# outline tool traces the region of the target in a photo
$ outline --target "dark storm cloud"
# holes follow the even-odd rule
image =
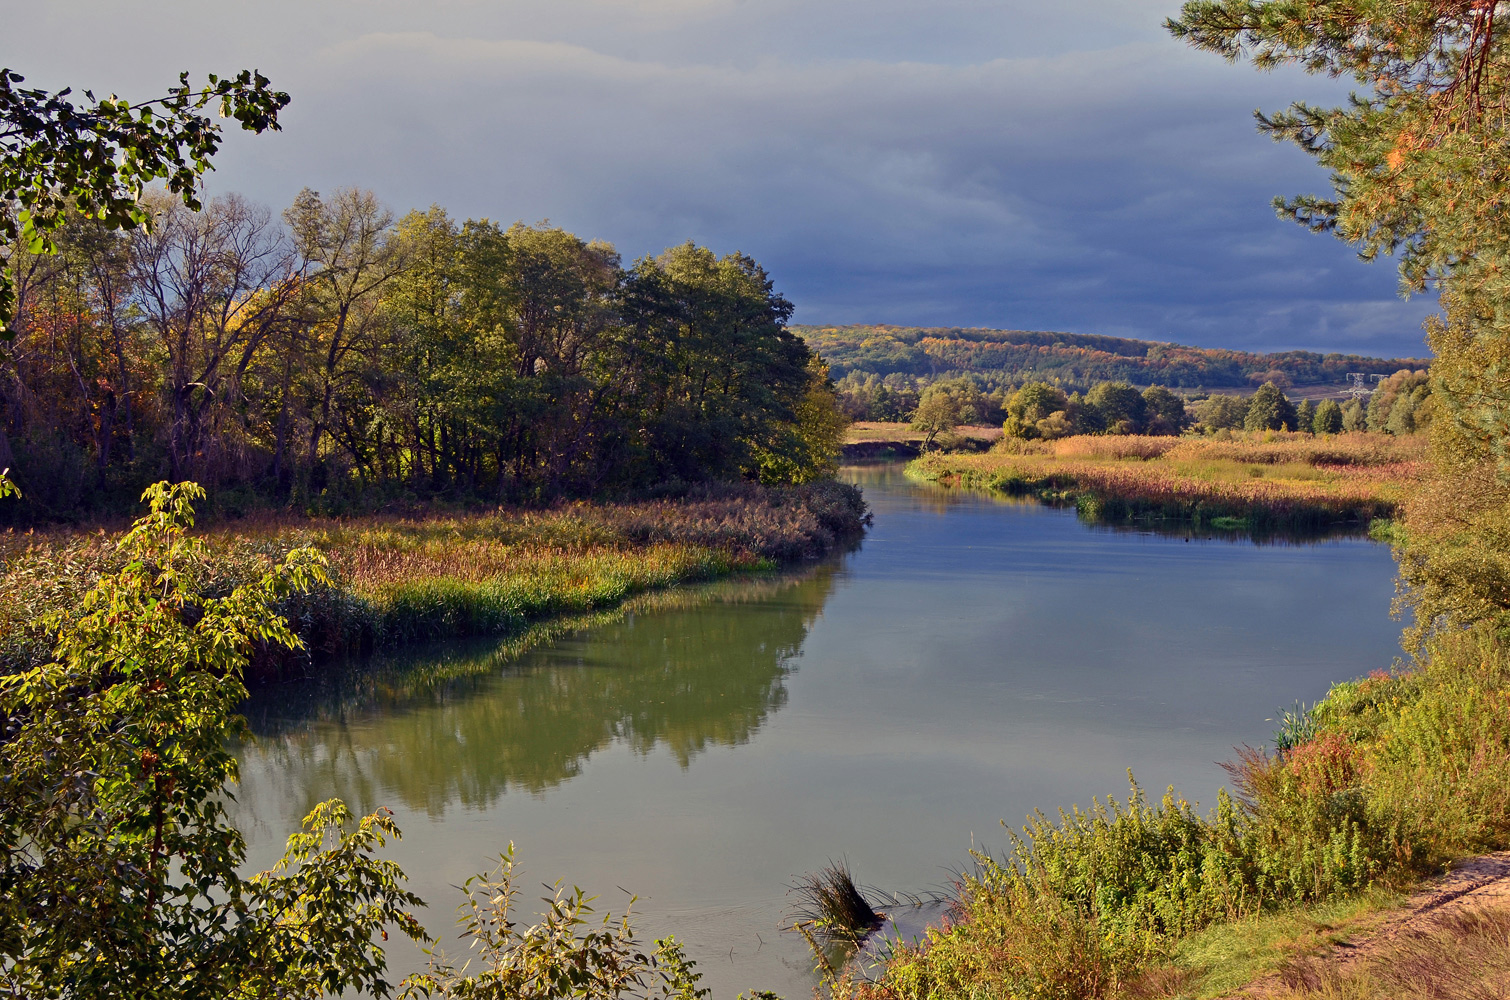
[[[1256,136],[1249,112],[1301,98],[1337,99],[1341,88],[1291,74],[1263,75],[1185,50],[1158,30],[1164,5],[1108,0],[1061,3],[623,0],[407,5],[333,0],[323,4],[264,4],[255,23],[231,23],[231,7],[155,5],[153,21],[121,17],[119,5],[52,4],[33,17],[31,37],[46,40],[68,10],[142,39],[157,66],[213,66],[259,64],[297,97],[281,136],[231,142],[214,185],[284,204],[300,186],[368,185],[398,207],[439,202],[461,215],[551,220],[637,255],[686,239],[754,254],[798,305],[798,321],[983,325],[1114,333],[1210,345],[1422,354],[1420,324],[1429,302],[1399,303],[1389,264],[1360,265],[1345,247],[1274,219],[1271,196],[1323,188],[1325,178],[1299,153]],[[41,83],[147,88],[162,77],[86,44],[72,48],[47,43],[0,55]]]

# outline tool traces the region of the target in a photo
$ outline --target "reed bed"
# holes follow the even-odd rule
[[[537,621],[612,607],[635,594],[824,554],[862,531],[867,517],[858,489],[831,482],[779,490],[746,485],[709,488],[683,499],[625,504],[576,504],[543,511],[502,509],[480,514],[412,518],[372,516],[345,521],[265,516],[202,531],[208,550],[204,586],[220,592],[263,571],[269,561],[294,547],[311,544],[328,556],[332,586],[287,600],[282,610],[311,649],[298,660],[259,659],[248,679],[255,681],[281,676],[317,661],[418,640],[458,636],[517,634]],[[104,573],[120,568],[115,534],[102,532],[12,533],[0,535],[0,673],[23,669],[49,656],[52,636],[41,622],[47,613],[67,608]]]
[[[911,463],[909,473],[934,482],[1037,496],[1049,502],[1074,503],[1087,518],[1112,521],[1144,517],[1167,518],[1221,525],[1227,519],[1239,527],[1310,527],[1391,517],[1425,470],[1425,437],[1357,433],[1320,437],[1272,432],[1216,438],[1185,437],[1083,436],[1048,442],[1005,441],[985,455],[935,454]]]

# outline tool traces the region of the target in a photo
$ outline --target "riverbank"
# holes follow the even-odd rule
[[[208,590],[224,590],[261,572],[267,561],[298,545],[314,545],[330,560],[332,586],[289,599],[281,609],[309,648],[291,657],[261,656],[248,674],[252,685],[299,675],[315,663],[426,639],[514,635],[542,621],[609,608],[638,593],[819,557],[858,538],[868,517],[858,489],[825,481],[801,487],[767,488],[751,485],[711,487],[678,500],[615,504],[578,504],[542,511],[501,509],[486,513],[334,520],[266,517],[216,525],[206,530]],[[46,613],[69,607],[101,574],[118,568],[117,534],[60,532],[0,534],[0,673],[23,669],[49,654],[51,638],[39,622]]]
[[[1414,664],[1337,685],[1313,708],[1282,717],[1270,751],[1242,748],[1228,768],[1236,793],[1203,817],[1172,791],[1151,805],[1134,785],[1130,798],[1059,816],[1030,818],[1007,858],[976,854],[977,868],[963,880],[958,918],[917,947],[900,949],[876,984],[840,983],[838,996],[869,1000],[955,996],[1058,996],[1092,998],[1204,998],[1228,996],[1258,981],[1253,995],[1351,997],[1460,995],[1372,989],[1371,983],[1390,981],[1411,953],[1379,951],[1366,965],[1328,969],[1315,961],[1384,925],[1403,894],[1462,859],[1510,848],[1510,650],[1501,638],[1483,629],[1440,636]],[[1501,940],[1494,958],[1508,959]]]
[[[846,462],[910,459],[921,455],[927,433],[916,430],[907,422],[855,421],[846,428],[842,445],[842,457]],[[1001,426],[963,425],[941,435],[935,443],[948,451],[981,452],[1002,438]]]
[[[1351,523],[1365,528],[1374,518],[1391,518],[1425,469],[1425,434],[1402,437],[1360,433],[1319,436],[1274,432],[1226,434],[1221,437],[1079,436],[1048,442],[1004,439],[984,455],[929,453],[909,464],[908,474],[930,482],[1033,496],[1047,503],[1072,504],[1088,519],[1115,523],[1144,519],[1172,519],[1223,530],[1312,529]]]

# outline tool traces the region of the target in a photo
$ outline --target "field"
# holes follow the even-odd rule
[[[1314,528],[1349,522],[1365,526],[1373,519],[1391,517],[1424,470],[1425,435],[1398,437],[1360,433],[1325,436],[1268,432],[1207,437],[1076,436],[1045,443],[1005,438],[984,455],[931,453],[910,464],[909,473],[926,481],[1037,496],[1049,502],[1074,503],[1088,518],[1111,521],[1167,517],[1220,528]]]
[[[207,589],[219,592],[262,571],[269,561],[296,546],[313,545],[330,560],[332,587],[290,599],[282,609],[311,650],[294,661],[258,661],[251,680],[267,679],[301,669],[311,662],[427,638],[515,634],[538,621],[610,607],[637,593],[821,555],[862,531],[863,505],[856,490],[830,482],[797,488],[722,487],[680,500],[608,505],[578,504],[545,511],[502,509],[487,513],[418,518],[372,517],[349,520],[253,519],[214,526],[203,532],[209,551]],[[11,533],[0,535],[0,673],[14,672],[41,661],[50,650],[50,633],[42,621],[47,613],[69,608],[100,575],[120,567],[115,534],[100,532]]]
[[[855,421],[846,430],[844,444],[850,444],[879,441],[920,444],[926,437],[925,432],[912,429],[909,423],[874,421]],[[1002,429],[998,426],[974,425],[961,425],[954,431],[957,436],[975,441],[994,442],[1002,438]]]

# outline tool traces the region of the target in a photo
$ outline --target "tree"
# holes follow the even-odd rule
[[[1152,386],[1143,392],[1148,432],[1153,434],[1168,435],[1179,435],[1190,423],[1184,400],[1163,386]]]
[[[1005,407],[1006,417],[1002,427],[1008,436],[1027,438],[1046,436],[1038,425],[1056,413],[1062,413],[1068,407],[1068,396],[1057,386],[1043,382],[1029,382],[1008,398]]]
[[[1384,432],[1401,396],[1409,398],[1419,390],[1423,398],[1430,394],[1429,377],[1425,371],[1400,370],[1378,384],[1369,399],[1367,410],[1367,425],[1369,430]],[[1414,403],[1408,403],[1403,413],[1407,413],[1414,409]]]
[[[773,447],[760,447],[757,454],[760,464],[760,480],[767,483],[806,483],[825,478],[831,478],[837,473],[844,432],[849,422],[839,405],[827,367],[817,355],[813,355],[808,364],[809,377],[807,390],[797,407],[795,417],[776,438]]]
[[[960,401],[946,388],[933,386],[925,391],[912,418],[911,428],[925,433],[923,449],[931,448],[938,434],[951,431],[961,423]]]
[[[162,195],[143,199],[156,218],[154,226],[133,231],[130,238],[132,280],[136,286],[143,323],[166,358],[163,392],[170,415],[167,448],[169,478],[176,482],[192,476],[216,482],[237,471],[242,451],[235,419],[244,401],[243,380],[265,340],[273,334],[301,283],[292,276],[294,258],[290,244],[267,210],[234,195],[217,198],[196,213]]]
[[[1147,416],[1147,405],[1142,395],[1127,382],[1112,381],[1097,384],[1086,395],[1086,404],[1099,413],[1109,433],[1136,434],[1142,432]]]
[[[1427,323],[1433,353],[1432,482],[1414,494],[1405,516],[1409,544],[1401,564],[1418,623],[1411,634],[1417,641],[1435,628],[1510,617],[1510,540],[1500,528],[1510,517],[1510,215],[1502,209],[1510,174],[1510,58],[1502,37],[1505,23],[1498,3],[1439,0],[1335,2],[1328,0],[1190,0],[1167,26],[1176,36],[1232,60],[1249,57],[1260,68],[1296,63],[1310,72],[1354,79],[1361,88],[1344,107],[1327,108],[1298,104],[1276,115],[1259,115],[1260,128],[1278,139],[1294,142],[1331,173],[1332,195],[1277,200],[1281,215],[1354,244],[1364,259],[1398,253],[1403,291],[1439,288],[1445,315]],[[1349,403],[1343,426],[1358,427],[1355,408]]]
[[[631,492],[705,480],[811,478],[832,465],[837,431],[833,389],[810,349],[785,326],[791,307],[754,260],[686,245],[623,270],[614,247],[554,228],[454,220],[439,206],[395,221],[367,192],[341,190],[326,198],[305,190],[281,219],[235,195],[213,200],[196,214],[159,192],[144,196],[157,224],[123,234],[75,217],[58,235],[60,254],[17,258],[23,297],[14,345],[0,356],[0,464],[14,467],[28,499],[0,518],[19,521],[116,515],[152,479],[192,477],[222,497],[235,486],[238,504],[258,496],[336,514],[392,490],[519,502]],[[904,380],[875,391],[891,409],[915,407],[915,390]],[[952,380],[950,389],[985,412],[997,405],[970,380]]]
[[[1233,430],[1243,428],[1247,414],[1251,397],[1243,397],[1224,395],[1213,395],[1197,404],[1195,408],[1199,429],[1210,431],[1226,429]]]
[[[406,265],[392,236],[393,216],[370,191],[342,187],[328,201],[306,187],[283,214],[292,236],[300,281],[289,319],[301,336],[283,353],[278,398],[273,475],[283,487],[287,474],[295,392],[308,436],[304,465],[311,473],[317,468],[325,439],[333,434],[359,464],[367,457],[353,425],[364,422],[360,405],[367,400],[362,385],[384,332],[383,315],[379,307],[382,290]],[[294,370],[296,350],[309,353],[297,374]]]
[[[139,203],[147,184],[159,180],[190,209],[198,210],[197,179],[208,169],[221,141],[221,125],[197,112],[214,103],[221,118],[231,118],[253,133],[279,129],[278,114],[291,102],[288,94],[270,90],[270,81],[254,71],[242,71],[234,77],[209,76],[207,85],[196,90],[189,85],[187,72],[180,75],[180,84],[163,97],[135,104],[112,96],[100,101],[86,90],[87,105],[78,108],[68,100],[69,88],[56,93],[18,86],[25,78],[0,67],[0,246],[22,245],[32,253],[54,253],[53,235],[71,210],[98,220],[111,229],[151,228],[152,217]],[[17,302],[10,258],[0,272],[0,337],[10,340]]]
[[[1341,406],[1334,400],[1328,399],[1323,401],[1317,406],[1312,425],[1313,432],[1317,434],[1333,434],[1340,433],[1343,429],[1343,415]]]
[[[1250,399],[1243,427],[1249,431],[1293,429],[1297,427],[1297,414],[1294,406],[1273,382],[1265,382]]]
[[[246,695],[241,676],[255,645],[294,647],[300,643],[272,607],[286,595],[325,580],[322,560],[312,549],[297,549],[261,576],[218,598],[198,592],[203,544],[188,536],[194,500],[205,495],[196,485],[160,483],[143,495],[150,509],[121,539],[125,568],[101,579],[74,608],[56,613],[48,623],[59,635],[52,661],[1,679],[0,802],[0,996],[162,1000],[305,996],[348,989],[390,993],[377,935],[390,925],[421,941],[426,937],[408,908],[421,902],[402,888],[402,872],[372,854],[399,831],[385,812],[355,823],[339,801],[324,802],[309,815],[278,866],[249,878],[241,874],[245,844],[223,808],[237,765],[226,744],[242,724],[234,709]]]
[[[1399,436],[1413,433],[1429,428],[1433,408],[1429,386],[1423,384],[1410,392],[1402,392],[1397,395],[1382,429],[1393,435]]]
[[[744,254],[717,255],[690,242],[637,262],[626,278],[622,308],[627,329],[621,368],[614,379],[628,382],[635,392],[631,405],[642,411],[635,443],[650,463],[654,479],[691,481],[759,476],[758,452],[792,420],[809,387],[808,364],[812,351],[786,327],[793,309],[760,265]]]
[[[1295,407],[1295,423],[1292,429],[1308,433],[1313,433],[1317,407],[1313,400],[1305,399]]]
[[[1343,431],[1367,431],[1367,410],[1361,399],[1353,398],[1342,406]]]

